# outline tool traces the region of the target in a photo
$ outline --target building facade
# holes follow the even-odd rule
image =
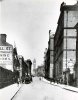
[[[6,69],[13,71],[13,46],[10,44],[6,42],[6,34],[0,34],[0,66]]]
[[[37,76],[44,77],[45,75],[44,65],[40,65],[42,66],[38,66],[38,69],[37,67],[36,72]]]
[[[49,56],[49,51],[46,47],[45,49],[44,56],[44,60],[45,72],[45,78],[49,78],[49,60],[50,54]]]
[[[77,86],[78,88],[78,22],[75,26],[77,32],[77,36],[76,45],[76,62],[74,68],[75,73],[74,71],[75,74],[74,75],[75,81],[75,86]]]
[[[73,5],[67,5],[63,2],[61,5],[60,10],[60,15],[59,17],[57,29],[54,37],[54,76],[55,80],[59,79],[59,81],[63,81],[63,83],[66,82],[64,83],[69,84],[70,78],[69,79],[70,74],[73,74],[74,72],[73,67],[74,69],[74,65],[76,62],[76,42],[77,32],[74,26],[77,24],[78,20],[78,1],[77,4]]]
[[[49,71],[49,76],[52,80],[53,78],[53,73],[54,61],[54,35],[51,31],[50,29],[49,32],[49,48],[50,52],[49,50],[50,54],[50,55],[49,59],[50,61],[49,68],[50,66]]]
[[[28,59],[27,58],[26,63],[28,67],[28,75],[31,76],[31,71],[32,63],[30,59]]]
[[[32,69],[33,67],[32,72],[35,77],[36,73],[36,59],[34,59],[33,61],[33,65]]]
[[[53,67],[54,63],[53,65],[54,61],[54,33],[53,35],[50,29],[49,31],[49,37],[48,46],[48,50],[46,47],[45,53],[43,54],[45,54],[44,58],[45,68],[45,77],[49,79],[53,79]]]

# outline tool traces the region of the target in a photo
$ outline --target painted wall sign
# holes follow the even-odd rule
[[[11,70],[10,65],[12,68],[13,64],[13,47],[11,46],[0,46],[0,66],[5,67],[3,68],[7,68],[8,65]]]

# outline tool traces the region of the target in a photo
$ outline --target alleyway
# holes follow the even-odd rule
[[[65,90],[59,87],[55,86],[52,85],[47,83],[42,80],[40,82],[39,78],[35,77],[34,79],[33,77],[33,82],[30,84],[24,84],[20,90],[17,94],[13,99],[14,100],[71,100],[69,99],[74,100],[78,100],[78,93],[73,92],[71,91]]]

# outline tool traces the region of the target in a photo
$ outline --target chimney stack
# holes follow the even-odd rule
[[[0,42],[4,43],[5,41],[6,43],[6,36],[8,35],[4,34],[0,34]]]

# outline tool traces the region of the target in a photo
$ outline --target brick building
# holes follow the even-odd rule
[[[6,42],[6,34],[0,34],[0,66],[6,69],[13,71],[13,46],[10,44]]]
[[[75,73],[74,71],[75,74],[74,75],[75,81],[75,86],[77,86],[78,88],[78,22],[75,26],[77,32],[77,36],[76,45],[76,62],[74,68]]]
[[[52,80],[53,76],[53,67],[54,63],[53,65],[54,61],[54,35],[51,31],[50,29],[49,31],[49,45],[48,43],[49,47],[50,57],[49,56],[50,61],[49,64],[50,62],[49,67],[50,67],[49,70],[49,76]]]
[[[33,67],[32,72],[35,77],[36,73],[36,59],[34,59],[32,65],[32,69]]]
[[[44,60],[45,72],[45,78],[49,78],[49,60],[50,54],[49,56],[49,51],[46,47],[45,49],[44,56]]]
[[[69,75],[70,77],[70,74],[74,74],[74,69],[73,71],[74,65],[76,62],[76,40],[77,32],[74,26],[77,24],[78,20],[78,2],[74,5],[67,5],[63,2],[61,5],[60,10],[60,15],[59,17],[57,29],[54,37],[54,77],[57,81],[58,78],[60,81],[66,82],[66,84],[69,84],[70,79]]]
[[[45,58],[44,56],[45,60],[45,77],[49,79],[53,79],[53,67],[54,53],[54,33],[53,35],[50,29],[49,31],[49,38],[48,45],[48,49],[45,50]]]
[[[45,75],[44,65],[40,65],[42,66],[38,66],[38,69],[37,67],[36,72],[37,76],[39,76],[44,77]]]
[[[15,76],[15,75],[13,71],[13,46],[10,44],[6,42],[6,34],[0,34],[0,88],[2,88],[9,85],[14,84],[15,81],[16,83]]]

